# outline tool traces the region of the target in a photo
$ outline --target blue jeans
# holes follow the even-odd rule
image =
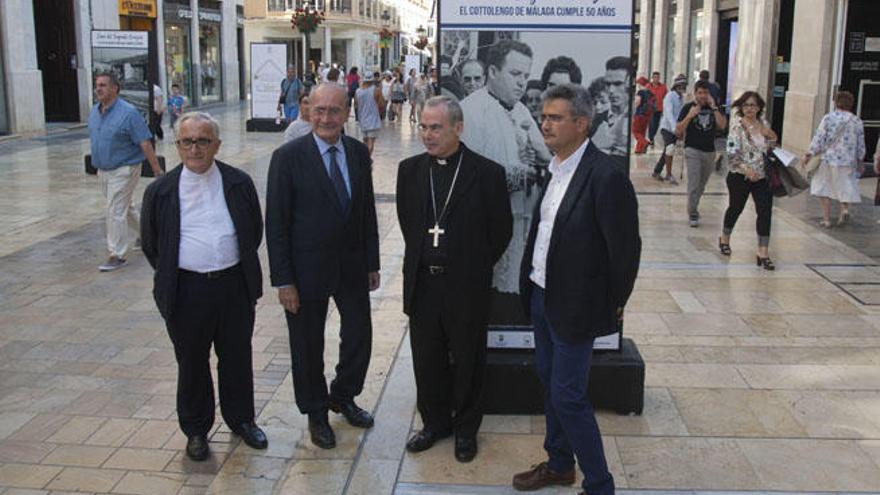
[[[285,118],[289,121],[295,120],[298,116],[298,104],[288,105],[284,104],[284,112]]]
[[[537,373],[543,385],[546,426],[544,447],[549,457],[549,469],[559,473],[573,469],[576,458],[584,474],[583,489],[587,495],[613,495],[615,490],[613,477],[608,470],[599,428],[587,396],[588,377],[591,363],[593,344],[592,338],[576,343],[564,342],[553,332],[545,312],[544,290],[533,284],[534,289],[531,301],[531,315],[534,328],[536,354],[535,358]]]

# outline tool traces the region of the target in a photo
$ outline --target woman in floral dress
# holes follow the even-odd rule
[[[834,101],[836,108],[824,116],[811,143],[808,153],[802,159],[807,162],[813,155],[822,154],[821,164],[812,178],[810,191],[812,195],[819,197],[824,217],[820,223],[825,228],[831,228],[831,200],[840,202],[840,210],[836,225],[844,225],[849,219],[849,204],[861,202],[858,179],[863,170],[862,159],[866,152],[863,123],[852,111],[854,100],[852,93],[840,90],[835,96]]]

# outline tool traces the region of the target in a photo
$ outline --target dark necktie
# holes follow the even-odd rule
[[[336,159],[336,154],[338,150],[335,146],[331,146],[327,149],[330,156],[330,176],[341,206],[343,211],[347,211],[349,206],[350,198],[340,167]]]

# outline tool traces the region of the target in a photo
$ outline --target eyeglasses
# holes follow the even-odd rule
[[[744,108],[751,108],[749,107],[755,108],[759,107],[759,105],[755,103],[745,103],[741,105]]]
[[[559,124],[565,120],[571,118],[573,121],[575,117],[564,116],[560,115],[547,115],[541,114],[540,119],[541,123],[548,122],[552,124]]]
[[[184,138],[176,141],[177,145],[183,148],[192,148],[194,145],[201,149],[205,148],[212,144],[214,140],[206,138],[191,139],[189,138]]]
[[[337,117],[343,113],[344,109],[339,107],[312,107],[310,111],[311,115],[319,117],[328,116],[333,117]]]

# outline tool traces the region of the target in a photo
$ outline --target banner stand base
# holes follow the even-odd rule
[[[288,122],[285,120],[281,120],[280,123],[276,123],[276,119],[256,118],[246,120],[246,132],[282,132],[286,129]]]
[[[543,388],[535,372],[533,350],[506,350],[488,349],[487,368],[483,389],[486,414],[524,415],[543,415]],[[619,352],[594,352],[589,379],[589,400],[594,408],[611,410],[621,414],[642,414],[644,402],[645,364],[635,343],[631,339],[623,338]]]

